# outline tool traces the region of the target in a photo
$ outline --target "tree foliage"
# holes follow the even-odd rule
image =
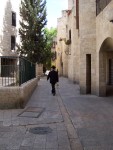
[[[43,63],[44,59],[44,58],[46,54],[47,53],[45,48],[46,46],[46,40],[44,32],[45,26],[47,22],[46,17],[46,7],[45,9],[46,4],[46,0],[23,0],[21,1],[20,14],[21,18],[20,25],[19,34],[20,32],[21,44],[19,50],[20,55],[22,56],[26,56],[30,61],[39,63]]]
[[[45,28],[45,32],[46,42],[46,53],[47,51],[46,55],[45,64],[47,68],[50,68],[51,66],[51,60],[53,53],[51,51],[53,44],[53,39],[56,37],[57,33],[57,29],[52,27],[53,28],[47,29],[49,28]]]

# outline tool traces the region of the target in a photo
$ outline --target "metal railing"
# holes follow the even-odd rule
[[[0,59],[0,86],[19,86],[24,83],[31,79],[35,78],[36,74],[35,76],[35,64],[32,63],[24,58],[18,57],[5,56],[1,56]]]
[[[27,59],[20,58],[19,61],[20,62],[19,67],[19,85],[20,85],[25,82],[26,82],[31,79],[35,78],[36,75],[35,70],[35,64],[30,62],[31,61],[25,60]]]

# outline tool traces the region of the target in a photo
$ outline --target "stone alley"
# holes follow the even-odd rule
[[[79,86],[71,82],[66,78],[61,77],[59,82],[59,86],[56,87],[57,91],[56,96],[51,95],[51,87],[49,81],[48,83],[45,77],[44,77],[40,79],[37,87],[26,106],[24,109],[20,109],[0,110],[0,150],[113,150],[113,97],[99,97],[91,95],[80,95],[80,91]]]

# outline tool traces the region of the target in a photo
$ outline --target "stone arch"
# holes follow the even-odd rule
[[[101,45],[99,53],[99,96],[105,96],[110,95],[112,94],[113,96],[113,83],[110,83],[110,72],[112,73],[111,69],[113,69],[113,39],[110,37],[109,37],[105,39]],[[110,69],[110,61],[112,62],[111,66],[112,65]],[[112,75],[113,77],[113,74]]]

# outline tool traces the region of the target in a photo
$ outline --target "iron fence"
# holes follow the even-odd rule
[[[24,83],[31,79],[35,78],[36,74],[35,76],[35,64],[29,61],[24,58],[19,57],[3,56],[1,57],[0,58],[0,86],[19,86]]]

